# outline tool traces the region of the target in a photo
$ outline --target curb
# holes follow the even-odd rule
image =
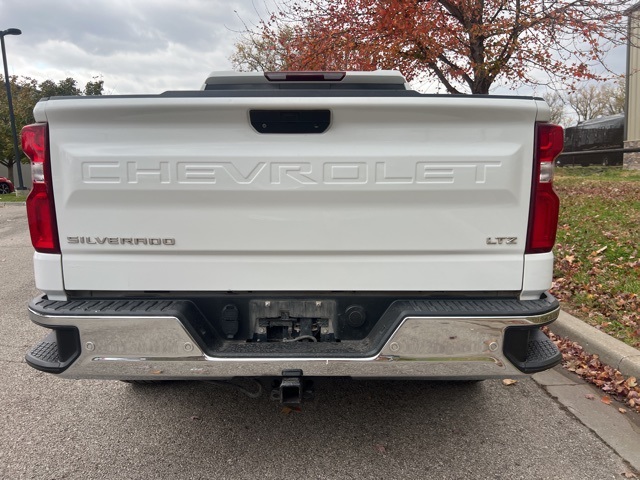
[[[13,205],[18,206],[26,206],[26,202],[0,202],[0,207],[13,206]]]
[[[561,310],[557,320],[550,325],[550,330],[556,335],[569,338],[582,346],[587,353],[597,354],[602,362],[618,370],[625,376],[632,376],[640,379],[640,351],[587,324],[583,321]]]

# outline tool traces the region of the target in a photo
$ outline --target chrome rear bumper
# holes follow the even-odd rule
[[[30,317],[36,324],[56,330],[77,330],[79,341],[78,352],[72,361],[58,372],[61,377],[76,378],[139,380],[219,379],[243,376],[260,377],[282,376],[284,370],[301,370],[304,376],[330,376],[366,378],[465,379],[514,377],[524,375],[505,355],[505,331],[511,327],[534,330],[539,333],[537,326],[550,323],[557,318],[560,309],[538,315],[476,317],[442,316],[408,316],[398,325],[378,353],[366,358],[309,358],[219,357],[207,355],[179,319],[173,316],[96,316],[46,315],[30,308]],[[48,370],[45,363],[38,365],[39,357],[33,354],[37,349],[49,351],[46,361],[55,361],[55,346],[39,344],[27,357],[27,361],[36,368],[57,373],[53,368]],[[544,344],[549,353],[548,368],[559,361],[554,345]]]

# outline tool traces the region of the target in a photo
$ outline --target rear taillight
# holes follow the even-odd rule
[[[559,210],[559,199],[553,189],[553,181],[555,160],[562,151],[564,140],[563,130],[561,126],[545,123],[537,123],[536,128],[536,141],[532,187],[532,192],[526,253],[542,253],[551,251],[555,243]]]
[[[44,253],[60,253],[51,180],[51,170],[49,162],[48,143],[48,128],[45,122],[24,126],[21,133],[22,141],[22,148],[25,154],[31,161],[33,187],[27,198],[26,203],[28,220],[32,243],[36,251]]]

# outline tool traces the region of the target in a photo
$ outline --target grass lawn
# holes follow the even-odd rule
[[[26,195],[22,195],[18,196],[17,197],[15,193],[12,193],[8,194],[0,194],[0,203],[9,202],[25,202],[26,200]]]
[[[578,317],[633,346],[640,348],[640,171],[624,171],[619,167],[565,167],[556,170],[555,188],[561,200],[559,227],[555,251],[556,259],[552,293],[563,302],[563,307]]]

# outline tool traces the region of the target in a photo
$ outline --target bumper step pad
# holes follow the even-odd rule
[[[68,330],[51,331],[42,341],[34,346],[25,357],[26,362],[35,369],[51,373],[58,373],[64,371],[77,357],[79,353],[79,349],[72,349],[75,350],[66,354],[60,351],[58,340],[61,334],[68,336],[69,333],[73,334],[75,332]]]
[[[562,355],[558,348],[540,329],[530,331],[529,339],[527,344],[526,357],[523,362],[513,358],[509,358],[516,367],[525,373],[531,374],[551,368],[560,363],[562,359]]]

